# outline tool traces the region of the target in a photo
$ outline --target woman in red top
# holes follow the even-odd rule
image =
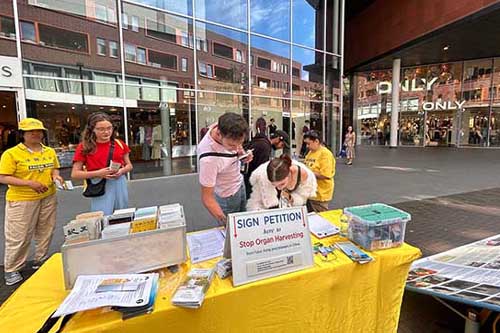
[[[104,178],[106,179],[105,194],[101,196],[91,198],[91,211],[103,211],[105,215],[111,215],[115,209],[122,209],[128,207],[128,193],[126,177],[126,173],[130,172],[133,167],[129,157],[130,148],[122,141],[115,138],[115,130],[108,114],[102,113],[93,113],[88,119],[86,127],[82,135],[82,141],[77,147],[73,161],[73,165],[71,177],[77,179],[87,179],[95,183]],[[112,142],[114,149],[111,161],[119,164],[119,169],[111,168],[108,162],[108,158]]]

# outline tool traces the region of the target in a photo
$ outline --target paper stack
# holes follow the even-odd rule
[[[129,222],[124,222],[126,223],[122,223],[110,225],[106,226],[102,231],[101,236],[102,239],[108,239],[117,237],[126,236],[130,233],[130,227],[131,223]]]
[[[134,218],[131,225],[130,233],[142,232],[144,231],[153,230],[157,229],[157,224],[158,208],[156,205],[151,207],[140,208],[135,211]]]
[[[220,279],[224,279],[228,277],[232,274],[232,264],[231,259],[222,259],[217,263],[216,268],[216,272]]]
[[[212,280],[214,273],[214,269],[200,269],[194,268],[190,270],[186,279],[177,289],[172,299],[172,304],[177,306],[195,309],[201,307],[208,289]]]
[[[86,219],[73,220],[63,227],[64,234],[65,240],[68,244],[73,243],[77,243],[85,241],[98,239],[100,237],[101,227],[101,218],[94,217]]]
[[[185,225],[185,219],[182,206],[177,203],[176,204],[164,205],[159,207],[158,215],[158,219],[159,229],[164,229],[172,227],[183,226]]]
[[[123,320],[135,317],[141,315],[150,313],[153,311],[158,289],[158,280],[159,274],[154,274],[153,278],[152,276],[153,281],[148,303],[142,306],[128,307],[122,307],[118,306],[112,307],[112,309],[121,313]]]

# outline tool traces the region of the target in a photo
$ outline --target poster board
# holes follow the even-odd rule
[[[304,269],[313,266],[313,255],[307,217],[307,211],[305,207],[294,207],[283,209],[277,209],[229,214],[228,219],[228,230],[226,236],[230,241],[233,276],[233,285],[237,286],[251,282]]]
[[[407,279],[406,289],[421,293],[426,294],[467,304],[481,307],[495,311],[500,311],[500,234],[491,237],[422,259],[418,260],[413,263]]]

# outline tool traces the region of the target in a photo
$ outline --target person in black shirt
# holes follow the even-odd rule
[[[268,126],[269,132],[269,136],[271,136],[276,133],[277,127],[274,123],[275,122],[274,118],[271,118],[270,121],[270,125]]]
[[[262,164],[269,161],[271,153],[271,142],[266,135],[266,122],[264,118],[261,117],[256,120],[256,134],[245,148],[246,150],[253,149],[253,160],[249,163],[247,172],[244,174],[244,178],[246,189],[246,193],[248,199],[252,190],[252,188],[249,179],[253,171]]]

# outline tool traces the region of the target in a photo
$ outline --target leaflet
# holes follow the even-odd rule
[[[149,274],[121,274],[99,275],[82,275],[78,277],[72,290],[57,310],[52,317],[57,317],[81,311],[107,306],[135,307],[148,304],[154,280],[157,278],[157,273]],[[116,285],[118,284],[124,285],[121,288]]]
[[[224,249],[225,235],[222,230],[216,228],[212,229],[190,234],[187,235],[187,239],[190,255],[190,259],[193,264],[214,258],[222,256]]]

